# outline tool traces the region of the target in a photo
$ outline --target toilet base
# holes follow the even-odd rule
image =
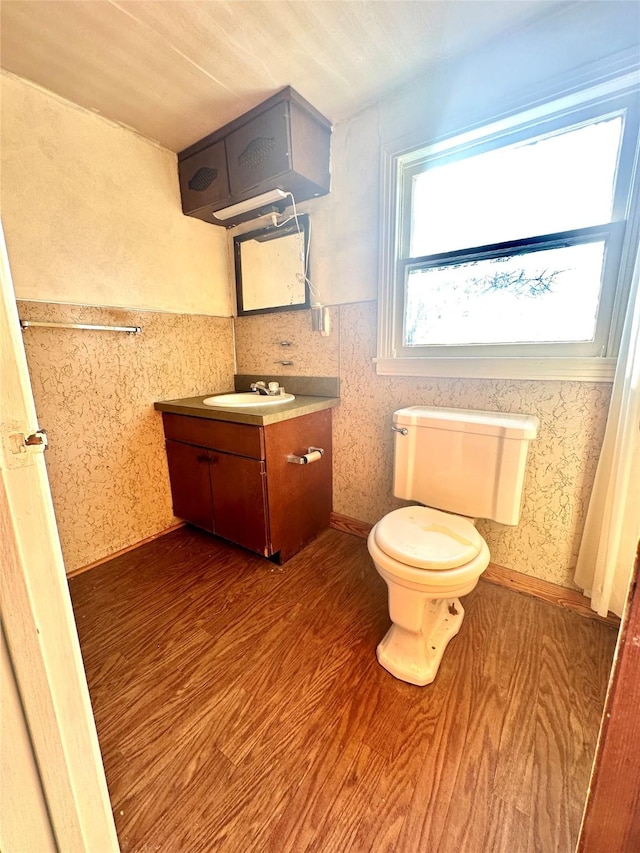
[[[458,633],[464,617],[464,610],[458,598],[432,599],[425,602],[421,630],[411,631],[394,623],[377,647],[377,660],[390,674],[403,681],[419,686],[423,686],[432,682],[435,678],[445,650],[450,640]]]

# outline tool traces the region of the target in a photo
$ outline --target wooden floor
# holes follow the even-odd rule
[[[281,568],[197,531],[185,527],[69,581],[119,838],[123,852],[203,853],[211,851],[337,851],[392,851],[450,853],[561,853],[574,851],[615,640],[615,629],[483,581],[464,601],[466,616],[460,634],[450,643],[435,683],[422,689],[397,681],[376,663],[374,647],[387,629],[386,589],[370,563],[364,540],[331,530]]]

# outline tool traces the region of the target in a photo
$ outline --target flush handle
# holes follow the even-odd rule
[[[408,433],[408,429],[404,427],[400,427],[392,426],[391,428],[393,432],[401,433],[405,437]]]

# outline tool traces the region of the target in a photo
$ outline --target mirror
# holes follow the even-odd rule
[[[309,215],[300,215],[281,226],[271,226],[234,237],[234,251],[238,316],[242,315],[310,308],[310,297],[308,283],[309,253]]]

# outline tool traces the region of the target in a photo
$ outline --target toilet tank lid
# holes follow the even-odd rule
[[[436,429],[500,436],[506,438],[531,440],[536,437],[539,424],[539,420],[536,416],[512,413],[491,412],[453,408],[420,406],[411,406],[396,411],[393,416],[393,425],[426,427]]]

